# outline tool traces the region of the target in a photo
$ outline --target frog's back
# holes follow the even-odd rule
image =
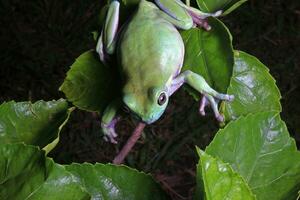
[[[167,85],[171,79],[179,73],[182,65],[184,54],[184,47],[182,39],[176,28],[170,23],[161,17],[161,11],[152,3],[142,0],[137,11],[122,33],[119,48],[120,66],[123,74],[128,81],[127,84],[132,84],[139,83],[142,87],[160,84],[161,85]]]

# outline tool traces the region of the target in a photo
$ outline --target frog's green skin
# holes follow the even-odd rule
[[[116,143],[115,137],[118,135],[115,132],[114,127],[118,119],[116,114],[122,104],[129,108],[130,111],[142,121],[148,124],[155,122],[163,113],[168,103],[169,97],[185,82],[204,95],[201,102],[200,113],[204,114],[204,108],[208,101],[211,105],[218,120],[222,122],[223,118],[219,113],[217,104],[215,99],[226,100],[233,100],[233,96],[219,93],[212,89],[201,76],[190,71],[180,72],[183,63],[184,53],[184,44],[177,28],[188,30],[196,23],[209,30],[208,24],[203,19],[209,16],[215,16],[220,14],[220,12],[212,14],[202,13],[195,9],[186,6],[178,0],[155,0],[158,6],[145,0],[141,0],[136,12],[131,19],[118,35],[117,29],[119,10],[119,1],[112,1],[109,8],[105,25],[103,29],[96,48],[101,60],[105,63],[107,54],[111,54],[117,51],[117,56],[119,60],[119,70],[123,79],[124,85],[122,98],[117,99],[108,106],[104,112],[102,119],[102,128],[105,135],[105,139],[113,143]]]

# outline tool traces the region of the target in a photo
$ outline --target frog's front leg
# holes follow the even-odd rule
[[[204,109],[207,104],[206,100],[207,101],[209,102],[212,108],[216,118],[219,121],[224,121],[223,116],[219,113],[218,108],[218,101],[220,100],[231,101],[235,98],[234,97],[233,95],[223,94],[218,92],[211,88],[202,76],[193,72],[189,70],[187,70],[180,74],[172,81],[170,89],[168,92],[170,97],[170,95],[171,95],[179,88],[185,83],[186,83],[199,92],[203,94],[203,98],[205,98],[201,100],[200,111],[200,113],[204,115],[205,114]]]
[[[105,64],[106,58],[106,54],[112,54],[114,53],[116,44],[118,27],[119,19],[119,11],[120,3],[116,0],[112,0],[109,5],[109,7],[106,16],[105,22],[103,27],[102,28],[100,36],[97,43],[96,50],[99,54],[101,62],[102,60]]]
[[[118,142],[114,139],[117,137],[117,134],[115,130],[115,126],[118,121],[119,121],[120,117],[118,115],[117,117],[117,112],[120,108],[121,106],[121,102],[119,99],[115,100],[107,106],[105,110],[104,111],[101,121],[101,126],[104,136],[103,135],[104,140],[115,144]]]

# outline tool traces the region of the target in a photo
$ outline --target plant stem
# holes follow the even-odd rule
[[[123,162],[125,158],[128,154],[134,145],[140,137],[144,128],[147,125],[144,123],[140,122],[130,137],[127,141],[125,145],[124,145],[122,149],[114,159],[113,162],[113,164],[119,164],[123,163]]]

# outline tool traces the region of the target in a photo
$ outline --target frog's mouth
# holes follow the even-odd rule
[[[139,116],[139,115],[134,112],[131,111],[130,114],[132,118],[138,121],[140,121],[148,125],[153,123],[158,119],[152,118],[143,118]]]
[[[139,121],[140,121],[148,125],[153,123],[158,120],[158,118],[161,116],[157,117],[152,116],[145,118],[147,117],[142,117],[140,116],[136,113],[130,110],[130,114],[133,119]]]
[[[142,113],[136,112],[130,107],[135,107],[131,105],[127,105],[124,101],[123,103],[123,109],[126,113],[130,114],[132,118],[138,121],[140,121],[148,125],[153,123],[158,120],[163,113],[164,109],[161,109],[163,110],[156,112],[152,112],[156,110],[154,110]]]
[[[147,120],[143,119],[145,120],[142,119],[141,121],[149,125],[150,124],[154,123],[154,122],[158,120],[156,119],[145,119]]]

